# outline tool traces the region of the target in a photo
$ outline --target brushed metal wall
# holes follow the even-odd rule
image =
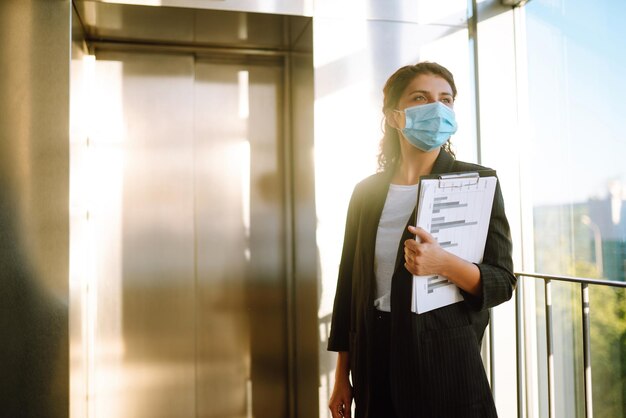
[[[81,20],[86,30],[86,36],[102,50],[102,42],[126,43],[131,42],[164,46],[168,45],[189,46],[188,52],[196,53],[203,47],[216,51],[235,48],[249,48],[251,55],[270,54],[278,49],[285,51],[294,49],[295,36],[299,36],[311,19],[301,16],[288,16],[276,14],[249,13],[242,9],[238,11],[207,10],[200,8],[170,7],[149,7],[131,4],[120,4],[90,0],[76,0],[75,5]],[[313,46],[309,43],[309,53]]]
[[[68,344],[67,340],[68,260],[68,191],[69,47],[71,4],[66,0],[10,0],[0,2],[0,400],[0,417],[65,417],[68,412]]]
[[[69,47],[70,1],[24,1],[0,1],[0,130],[0,417],[67,417],[67,373],[68,367],[67,322],[68,222],[67,215],[68,185]],[[48,44],[49,37],[59,41]]]
[[[136,0],[92,0],[96,2],[116,3],[130,5],[156,5],[166,7],[219,10],[273,14],[291,15],[310,16],[313,8],[313,4],[312,0],[232,0],[226,1],[204,0],[160,0],[156,1]]]

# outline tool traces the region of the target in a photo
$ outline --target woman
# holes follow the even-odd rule
[[[384,88],[384,131],[379,158],[379,172],[356,185],[350,201],[332,320],[328,349],[338,352],[334,389],[329,404],[333,418],[351,416],[351,403],[354,398],[357,418],[497,417],[496,411],[480,356],[480,345],[489,317],[488,309],[510,299],[516,283],[512,270],[510,233],[499,184],[496,189],[483,261],[479,264],[470,263],[443,250],[426,230],[409,226],[414,219],[418,180],[422,175],[464,171],[475,171],[484,167],[456,160],[447,140],[456,130],[453,108],[457,92],[452,73],[436,63],[423,62],[401,68],[389,78]],[[420,314],[411,313],[412,277],[414,275],[443,275],[460,287],[464,301]]]

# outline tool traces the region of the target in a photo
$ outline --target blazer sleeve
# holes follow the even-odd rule
[[[516,278],[513,273],[512,244],[509,225],[504,210],[504,203],[499,180],[496,187],[485,249],[482,263],[476,264],[480,271],[482,286],[482,295],[475,296],[463,291],[462,292],[466,301],[473,310],[479,311],[491,308],[510,299],[516,285]]]
[[[348,209],[345,229],[342,253],[339,269],[337,285],[334,302],[329,340],[327,349],[330,351],[349,351],[350,330],[351,326],[352,296],[352,274],[357,240],[359,211],[358,194],[356,186],[351,197]]]

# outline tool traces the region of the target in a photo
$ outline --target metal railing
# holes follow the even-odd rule
[[[525,388],[523,348],[524,339],[523,314],[523,296],[524,278],[543,279],[545,288],[545,306],[547,365],[548,389],[548,404],[549,418],[555,418],[554,362],[553,357],[554,352],[553,337],[552,310],[552,281],[578,283],[581,287],[581,300],[583,351],[584,373],[584,397],[585,417],[589,418],[593,417],[591,356],[590,347],[590,320],[589,285],[595,285],[626,288],[626,282],[620,282],[604,280],[533,273],[518,272],[514,274],[518,280],[516,292],[516,330],[517,340],[516,344],[517,360],[517,387],[518,417],[523,418],[527,417],[524,392]]]

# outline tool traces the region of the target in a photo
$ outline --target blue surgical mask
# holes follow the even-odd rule
[[[415,106],[404,109],[405,119],[405,128],[401,130],[405,137],[412,145],[421,150],[427,152],[432,150],[444,144],[457,129],[457,125],[454,111],[440,102],[435,102],[427,104]]]

